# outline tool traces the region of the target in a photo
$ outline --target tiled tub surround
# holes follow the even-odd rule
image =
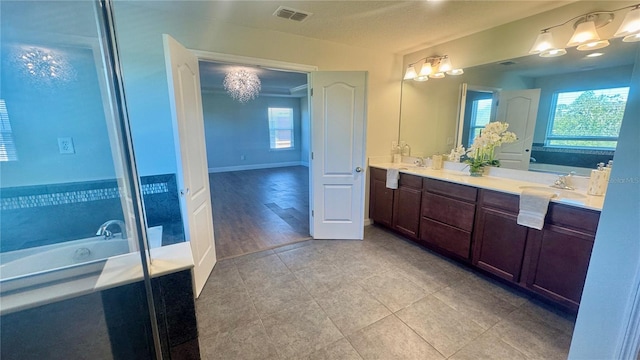
[[[395,168],[404,173],[465,185],[517,195],[522,194],[522,187],[531,186],[538,186],[549,187],[559,176],[553,174],[489,167],[483,177],[469,177],[468,165],[461,163],[446,162],[442,170],[434,170],[429,167],[418,167],[410,163],[392,163],[370,159],[369,166],[384,169]],[[573,184],[576,188],[575,192],[584,195],[582,199],[566,198],[554,198],[550,201],[572,206],[599,211],[601,211],[604,203],[604,196],[592,196],[586,194],[589,178],[580,176],[573,176]]]
[[[153,347],[144,287],[140,280],[125,285],[93,292],[85,295],[5,315],[0,318],[0,334],[1,338],[0,357],[7,360],[14,359],[150,359]],[[153,278],[151,282],[162,344],[163,359],[196,359],[198,355],[198,340],[190,269]]]
[[[103,222],[113,219],[123,219],[123,215],[119,189],[116,180],[101,180],[88,182],[4,188],[0,190],[1,217],[0,228],[0,252],[5,252],[52,244],[91,237]],[[184,237],[176,182],[174,174],[141,177],[141,184],[148,227],[163,226],[163,245],[184,241]]]

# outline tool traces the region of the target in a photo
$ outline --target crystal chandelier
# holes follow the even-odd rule
[[[44,49],[33,47],[22,51],[17,55],[17,60],[19,67],[24,74],[34,81],[42,83],[66,82],[75,79],[75,73],[73,69],[63,56],[57,54],[51,51]]]
[[[258,96],[261,89],[261,81],[255,73],[242,69],[238,70],[232,70],[227,73],[224,79],[223,84],[225,89],[231,97],[241,103],[245,103],[256,98]]]

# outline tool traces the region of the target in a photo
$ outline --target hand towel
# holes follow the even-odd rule
[[[524,189],[520,195],[519,212],[517,219],[517,224],[540,230],[544,227],[544,220],[547,212],[550,199],[556,196],[553,192],[537,191],[529,189]]]
[[[386,187],[392,189],[398,189],[399,171],[398,169],[387,169],[387,171],[386,176],[387,174],[386,183]]]

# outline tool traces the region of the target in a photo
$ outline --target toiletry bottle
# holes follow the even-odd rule
[[[442,169],[443,162],[442,155],[436,154],[437,155],[433,155],[431,159],[432,160],[432,164],[431,166],[433,170],[438,170]]]
[[[400,163],[401,161],[401,157],[400,148],[397,142],[396,141],[392,141],[392,149],[391,147],[392,161],[394,163]]]
[[[591,173],[589,182],[588,191],[587,190],[588,195],[600,196],[604,195],[607,181],[606,176],[606,172],[604,169],[604,163],[599,163],[596,170],[592,170]]]
[[[407,157],[411,155],[411,149],[409,145],[410,144],[405,143],[402,149],[401,155]]]

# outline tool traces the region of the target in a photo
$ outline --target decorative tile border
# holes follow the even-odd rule
[[[10,210],[69,204],[120,198],[123,189],[117,187],[109,188],[73,191],[45,194],[19,196],[1,199],[1,210]],[[160,194],[169,192],[169,186],[167,182],[155,183],[141,185],[142,195]]]
[[[608,155],[612,156],[616,151],[606,150],[584,149],[567,148],[557,147],[546,147],[542,145],[532,145],[532,151],[548,152],[563,153],[582,154],[589,155],[603,155],[607,156]]]

